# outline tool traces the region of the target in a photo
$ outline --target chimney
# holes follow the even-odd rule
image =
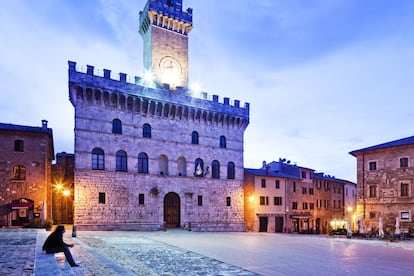
[[[48,125],[48,121],[44,119],[45,120],[40,121],[42,122],[42,128],[43,130],[47,130],[48,126],[46,125]]]

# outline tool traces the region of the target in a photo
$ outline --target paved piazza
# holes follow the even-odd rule
[[[46,263],[44,258],[49,258],[40,252],[41,245],[49,233],[44,230],[0,229],[0,275],[55,275],[53,269],[58,268],[60,275],[409,275],[414,269],[414,241],[383,242],[385,241],[337,238],[322,236],[261,233],[205,233],[180,230],[171,230],[164,232],[95,232],[77,231],[77,238],[72,238],[68,229],[64,237],[66,241],[76,243],[72,251],[76,261],[80,261],[80,268],[70,268],[66,263],[52,258],[52,262]]]

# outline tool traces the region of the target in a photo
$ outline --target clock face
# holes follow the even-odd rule
[[[166,83],[171,85],[172,86],[176,86],[181,80],[182,69],[180,63],[174,58],[170,56],[165,56],[160,60],[159,67],[161,74],[161,78],[163,83]]]

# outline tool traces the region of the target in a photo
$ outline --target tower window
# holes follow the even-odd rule
[[[143,125],[143,137],[146,138],[151,138],[151,127],[150,125],[146,123],[146,124]]]
[[[220,178],[220,165],[219,161],[215,160],[212,163],[212,178]]]
[[[116,171],[120,171],[127,172],[127,155],[125,151],[124,151],[121,150],[116,153]]]
[[[192,144],[199,144],[199,137],[198,132],[194,131],[192,133]]]
[[[145,153],[141,152],[138,156],[138,173],[143,173],[147,174],[149,170],[148,165],[148,155]]]
[[[106,194],[103,192],[99,192],[99,198],[98,200],[99,204],[106,204]]]
[[[204,168],[203,160],[199,158],[198,157],[195,161],[195,167],[194,176],[199,177],[203,177],[203,173],[204,171],[203,166]]]
[[[118,119],[114,119],[112,123],[112,133],[117,134],[122,134],[122,124],[121,120]]]
[[[235,164],[233,162],[229,162],[227,166],[227,178],[230,179],[235,179]]]
[[[104,152],[102,149],[98,148],[94,148],[92,152],[92,169],[95,170],[104,170]]]
[[[219,144],[220,148],[226,148],[226,137],[224,136],[220,136],[220,140]]]
[[[15,140],[14,143],[14,151],[17,152],[23,152],[24,150],[24,144],[23,140]]]
[[[143,205],[145,201],[145,197],[144,194],[140,193],[138,197],[139,199],[139,204],[142,205]]]
[[[198,195],[198,196],[197,200],[198,206],[202,206],[203,205],[202,202],[203,204],[203,199],[202,195]]]
[[[231,197],[226,197],[226,206],[231,206]]]

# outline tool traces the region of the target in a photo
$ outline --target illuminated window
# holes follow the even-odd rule
[[[17,165],[13,167],[13,179],[16,180],[25,180],[26,178],[26,168],[24,166],[20,165]]]
[[[401,212],[401,220],[410,220],[410,212],[406,211],[402,211],[404,212]]]

